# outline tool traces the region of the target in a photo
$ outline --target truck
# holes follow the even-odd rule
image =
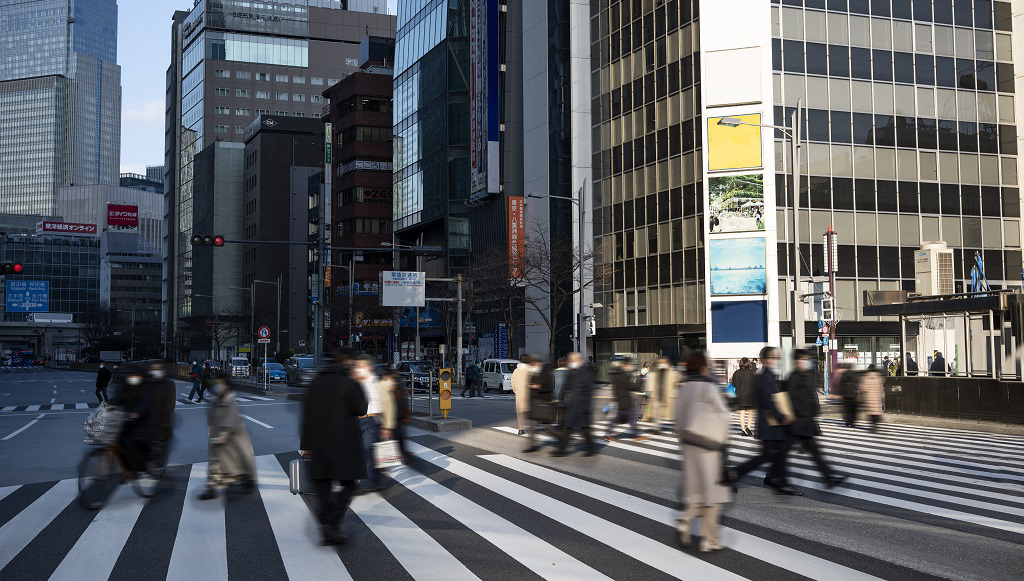
[[[100,351],[99,357],[101,362],[122,362],[122,351]]]

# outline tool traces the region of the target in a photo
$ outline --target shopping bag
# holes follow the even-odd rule
[[[311,481],[309,475],[309,469],[310,461],[305,459],[295,459],[290,462],[289,469],[289,486],[291,494],[310,494]]]
[[[124,412],[118,408],[106,402],[102,402],[87,417],[83,424],[84,440],[86,444],[108,446],[116,442],[121,432],[125,418]]]
[[[778,422],[772,413],[765,411],[765,418],[769,426],[777,426],[781,423],[787,423],[795,417],[792,406],[791,400],[788,392],[783,391],[772,394],[773,403],[778,410],[787,420],[783,422]]]
[[[381,470],[397,466],[402,465],[402,455],[397,440],[384,440],[373,444],[373,448],[374,464],[377,469]]]

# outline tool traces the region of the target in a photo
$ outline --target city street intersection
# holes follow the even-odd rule
[[[356,497],[342,527],[351,541],[341,548],[318,547],[312,497],[294,496],[288,490],[287,465],[297,454],[301,403],[274,396],[239,393],[240,407],[255,448],[259,478],[258,493],[203,503],[196,499],[206,475],[206,405],[186,403],[189,385],[181,381],[167,489],[147,502],[122,485],[101,511],[90,511],[77,504],[76,468],[87,448],[82,442],[82,422],[95,402],[92,374],[6,367],[0,375],[0,580],[69,579],[511,579],[901,579],[1019,579],[1024,567],[1024,437],[952,429],[889,424],[874,434],[824,419],[822,447],[837,468],[851,477],[844,485],[828,491],[807,455],[794,451],[790,463],[791,480],[806,496],[783,498],[760,486],[761,472],[749,476],[723,517],[725,551],[707,554],[679,550],[674,524],[679,484],[679,451],[673,435],[654,435],[641,443],[626,438],[604,444],[595,457],[550,458],[550,446],[530,455],[521,452],[526,440],[517,435],[514,403],[510,397],[453,400],[453,415],[473,419],[473,430],[437,434],[411,430],[416,464],[390,471],[392,485],[382,493]],[[734,433],[729,451],[733,462],[751,456],[759,443]]]

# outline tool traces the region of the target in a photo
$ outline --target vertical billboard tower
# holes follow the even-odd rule
[[[700,51],[704,91],[701,106],[704,129],[703,206],[706,210],[703,225],[707,343],[712,356],[726,360],[756,356],[763,345],[779,343],[780,293],[777,283],[777,232],[785,232],[785,224],[776,224],[776,198],[774,174],[777,156],[772,140],[771,4],[754,0],[701,3]]]

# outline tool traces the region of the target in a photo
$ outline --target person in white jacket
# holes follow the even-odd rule
[[[519,435],[525,434],[529,421],[530,399],[530,378],[532,374],[531,356],[525,355],[512,374],[510,381],[514,394],[515,392],[518,431]]]

